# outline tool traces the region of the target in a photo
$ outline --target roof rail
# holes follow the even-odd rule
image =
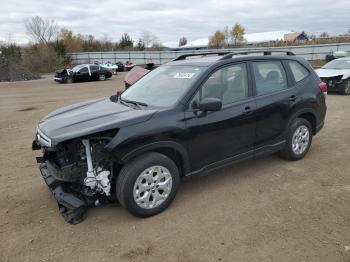
[[[257,53],[263,53],[264,56],[271,55],[273,54],[271,53],[284,53],[289,56],[295,56],[295,54],[293,52],[284,50],[251,50],[253,51],[248,51],[236,52],[230,53],[221,58],[220,60],[224,60],[229,59],[236,55],[245,55]]]
[[[224,52],[205,52],[193,53],[181,55],[176,58],[173,60],[171,61],[175,61],[184,60],[188,57],[196,56],[200,56],[215,55],[215,54],[219,56],[222,56],[230,54],[230,52],[226,52],[228,51]]]

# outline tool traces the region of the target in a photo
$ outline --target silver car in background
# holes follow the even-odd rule
[[[336,59],[328,63],[321,68],[316,70],[316,72],[323,82],[327,83],[329,92],[335,91],[345,95],[350,95],[350,57],[345,57],[343,58]]]

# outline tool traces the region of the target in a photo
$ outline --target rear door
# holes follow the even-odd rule
[[[254,87],[256,98],[256,115],[257,119],[256,127],[255,148],[257,149],[280,142],[285,139],[284,132],[292,107],[298,101],[297,89],[292,86],[292,81],[286,70],[287,67],[285,63],[279,60],[265,60],[261,61],[254,61],[250,62],[251,69],[253,73]]]
[[[99,76],[99,75],[101,72],[100,66],[95,65],[91,65],[90,67],[91,77],[93,80],[97,80]]]
[[[210,165],[218,165],[224,161],[229,161],[233,157],[253,150],[254,145],[255,127],[255,119],[253,113],[256,107],[254,99],[251,95],[250,82],[248,75],[247,64],[242,63],[226,66],[212,73],[190,101],[189,108],[185,113],[186,125],[188,131],[189,137],[187,145],[192,165],[192,170],[195,171]],[[209,97],[221,99],[223,106],[221,110],[216,112],[197,113],[191,108],[203,99]]]

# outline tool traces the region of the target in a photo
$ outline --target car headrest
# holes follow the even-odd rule
[[[279,75],[278,71],[271,71],[267,74],[266,79],[268,81],[272,81],[274,82],[279,80]]]

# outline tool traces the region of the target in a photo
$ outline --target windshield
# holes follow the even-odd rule
[[[204,67],[186,66],[168,66],[164,65],[150,72],[134,84],[121,95],[121,99],[140,102],[148,105],[162,107],[169,107],[173,105],[178,101],[194,82],[205,68]]]
[[[328,63],[321,68],[325,69],[350,69],[350,59],[342,59],[340,60],[334,60]]]

